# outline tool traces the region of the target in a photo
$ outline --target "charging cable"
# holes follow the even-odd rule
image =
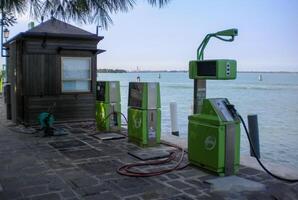
[[[226,104],[227,107],[235,118],[239,118],[242,123],[243,126],[245,130],[249,143],[254,156],[258,162],[259,164],[263,169],[266,172],[273,177],[279,180],[288,182],[293,183],[294,183],[298,182],[298,179],[290,179],[279,176],[275,174],[274,174],[268,170],[260,160],[256,154],[255,148],[254,147],[246,125],[245,122],[242,117],[237,111],[234,106],[235,105],[230,104]]]

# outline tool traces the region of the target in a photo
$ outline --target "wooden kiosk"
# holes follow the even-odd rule
[[[5,43],[4,45],[7,49],[9,57],[7,57],[7,80],[11,85],[10,89],[11,117],[12,121],[16,123],[35,124],[39,113],[47,111],[52,105],[56,105],[53,111],[56,121],[73,121],[95,119],[95,105],[97,69],[97,54],[104,52],[104,50],[97,49],[97,44],[104,38],[95,34],[86,31],[61,21],[54,18],[52,18],[25,32],[20,33]]]

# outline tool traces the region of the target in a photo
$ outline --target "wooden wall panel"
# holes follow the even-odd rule
[[[56,102],[56,106],[53,112],[56,121],[80,120],[89,119],[95,119],[95,99],[93,94],[80,94],[78,95],[68,95],[52,96],[34,97],[30,96],[26,97],[26,105],[25,109],[26,115],[26,122],[31,124],[37,122],[37,118],[40,112],[47,112],[50,107]]]
[[[23,49],[23,42],[21,41],[17,41],[16,52],[16,102],[17,106],[16,111],[17,117],[16,117],[18,122],[22,122],[24,118],[24,109],[23,104],[24,106],[23,97],[23,61],[22,57]]]
[[[45,67],[46,67],[44,72],[45,72],[44,76],[45,80],[44,81],[44,85],[43,89],[44,91],[44,95],[59,95],[61,90],[61,69],[59,60],[59,56],[55,55],[46,55],[45,60]]]
[[[44,95],[43,86],[44,88],[44,77],[43,77],[45,69],[45,55],[37,54],[33,54],[29,55],[24,55],[24,64],[23,68],[24,78],[24,95],[31,95],[40,96]]]
[[[60,76],[60,68],[57,55],[45,54],[25,54],[24,57],[23,73],[24,77],[24,90],[23,94],[27,96],[30,95],[34,96],[55,95],[60,95],[60,85],[61,80]]]
[[[85,40],[61,40],[47,39],[46,38],[45,43],[43,39],[38,39],[34,40],[26,40],[25,44],[26,52],[26,53],[31,54],[31,53],[36,54],[45,54],[43,53],[50,54],[57,54],[57,51],[59,47],[73,48],[88,48],[95,49],[97,48],[97,44],[91,41]]]
[[[10,44],[9,51],[9,57],[8,76],[8,81],[11,85],[11,91],[10,89],[11,95],[11,109],[12,121],[16,123],[17,121],[17,109],[16,90],[16,74],[17,56],[17,46],[16,42],[14,42]]]

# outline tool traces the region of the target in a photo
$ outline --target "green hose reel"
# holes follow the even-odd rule
[[[55,120],[53,115],[53,111],[56,106],[56,102],[54,102],[52,106],[49,107],[47,112],[44,112],[40,113],[38,117],[38,121],[41,127],[41,130],[44,130],[44,136],[53,136],[55,135],[53,125]],[[60,134],[58,135],[62,135],[64,134]]]
[[[42,129],[46,128],[54,126],[53,125],[55,120],[53,115],[47,112],[43,112],[41,113],[40,113],[38,117],[38,121]]]

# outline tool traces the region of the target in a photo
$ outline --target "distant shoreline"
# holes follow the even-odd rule
[[[151,70],[153,71],[142,70],[144,71],[133,71],[121,70],[117,69],[115,70],[99,69],[98,68],[97,73],[170,73],[186,73],[189,71],[183,70],[167,70],[169,71],[164,70],[158,71],[160,70],[155,71]],[[298,73],[298,70],[297,72],[283,71],[238,71],[238,73]]]
[[[298,73],[298,72],[283,71],[237,71],[240,73]]]

